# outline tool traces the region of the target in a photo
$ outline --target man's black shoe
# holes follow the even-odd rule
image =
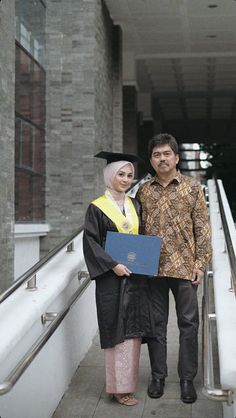
[[[158,379],[152,378],[152,379],[148,387],[148,389],[147,394],[148,392],[149,397],[154,398],[159,398],[163,395],[164,391],[165,379]]]
[[[197,396],[196,391],[193,384],[192,380],[186,380],[182,379],[180,380],[181,396],[181,400],[185,403],[193,403],[197,400]]]

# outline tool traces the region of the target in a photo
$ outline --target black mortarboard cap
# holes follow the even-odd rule
[[[96,157],[104,159],[107,161],[107,164],[118,161],[128,161],[133,163],[137,162],[142,164],[143,160],[137,156],[132,154],[123,153],[113,152],[102,151],[97,154],[93,156]]]

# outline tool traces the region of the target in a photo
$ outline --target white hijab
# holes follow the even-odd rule
[[[114,179],[118,171],[123,167],[128,164],[130,165],[132,171],[133,177],[134,175],[134,167],[132,163],[128,161],[122,160],[124,161],[120,161],[109,163],[103,170],[104,180],[107,190],[118,205],[119,206],[121,210],[123,210],[125,197],[125,192],[120,192],[114,189]]]

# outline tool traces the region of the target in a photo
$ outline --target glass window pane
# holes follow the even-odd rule
[[[16,0],[15,4],[16,8],[16,31],[15,100],[16,119],[15,128],[15,205],[16,221],[38,222],[45,220],[45,72],[44,68],[45,56],[45,4],[43,0]]]
[[[44,67],[45,59],[45,6],[43,1],[37,0],[15,0],[16,16],[16,40]]]
[[[40,66],[17,45],[16,46],[16,70],[15,103],[16,112],[20,114],[25,118],[44,128],[45,122],[45,72]]]
[[[16,116],[15,133],[15,162],[16,166],[15,171],[16,178],[15,189],[15,207],[16,221],[38,222],[45,219],[45,72],[17,43],[16,48],[16,78],[15,101]]]

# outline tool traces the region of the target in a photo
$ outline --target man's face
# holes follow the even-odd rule
[[[150,162],[157,174],[168,174],[168,175],[172,174],[174,175],[176,171],[176,165],[178,164],[179,160],[179,155],[174,153],[170,146],[168,145],[163,145],[161,146],[155,146],[152,151],[152,156],[151,154]]]

